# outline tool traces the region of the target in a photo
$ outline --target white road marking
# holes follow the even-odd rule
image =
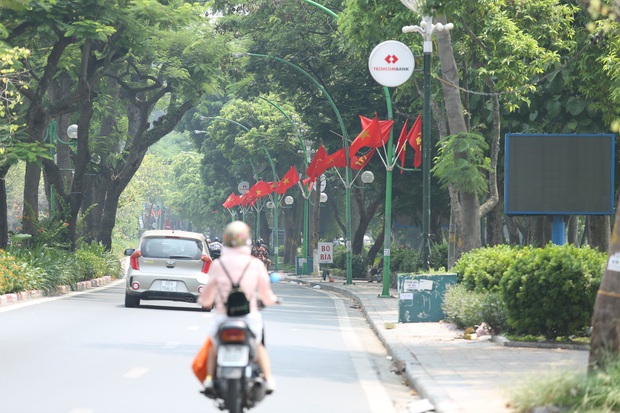
[[[132,369],[125,373],[122,377],[125,378],[138,378],[144,375],[149,369],[147,368],[141,368],[137,367]]]
[[[174,349],[178,347],[181,343],[182,342],[168,342],[164,344],[163,348],[166,349]]]
[[[93,409],[79,408],[75,408],[71,410],[70,409],[69,413],[94,413],[94,411]]]
[[[191,325],[193,326],[189,326],[188,325],[187,330],[193,331],[201,329],[200,328],[200,326]]]
[[[343,299],[334,295],[329,294],[335,302],[341,333],[345,342],[362,388],[372,413],[396,413],[393,403],[387,392],[375,374],[371,362],[366,354],[364,349],[351,325],[347,312],[343,303]]]

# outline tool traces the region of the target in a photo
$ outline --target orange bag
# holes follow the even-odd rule
[[[194,359],[192,363],[192,368],[194,373],[200,382],[203,383],[207,376],[207,360],[209,349],[211,348],[212,342],[210,337],[207,337],[205,342],[198,352]]]

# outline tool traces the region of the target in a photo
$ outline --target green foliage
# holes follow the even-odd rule
[[[523,248],[517,246],[503,245],[499,245],[492,247],[485,247],[473,250],[463,254],[451,270],[458,274],[459,279],[467,289],[468,291],[483,292],[496,292],[500,291],[500,282],[505,272],[515,260],[519,256],[527,253],[531,250],[527,247]]]
[[[447,242],[440,244],[435,244],[431,245],[430,255],[429,259],[429,263],[431,268],[439,269],[443,268],[444,269],[448,269],[448,252],[449,246]]]
[[[16,261],[15,257],[12,256],[4,251],[0,250],[0,294],[19,292],[30,288],[31,286],[29,275],[28,273],[23,271],[23,268],[20,262]]]
[[[606,254],[595,251],[589,248],[577,248],[572,245],[560,246],[549,244],[545,248],[532,250],[517,257],[505,274],[500,283],[502,294],[505,300],[509,323],[519,334],[544,334],[547,339],[553,339],[559,336],[577,335],[583,332],[589,325],[597,289],[603,274]]]
[[[422,266],[422,257],[420,251],[404,248],[400,248],[391,251],[390,264],[391,272],[404,273],[416,273]]]
[[[473,327],[485,322],[497,333],[504,331],[508,328],[506,311],[504,302],[499,292],[492,292],[494,293],[470,291],[464,284],[458,284],[448,287],[443,299],[442,308],[448,321],[461,328]]]
[[[111,276],[116,279],[121,272],[120,262],[100,244],[92,243],[94,244],[81,246],[75,253],[77,268],[80,279],[76,281],[83,281],[98,278],[105,276]]]
[[[568,374],[563,372],[524,381],[522,385],[513,390],[510,399],[516,413],[524,413],[533,411],[536,407],[547,406],[557,406],[559,411],[589,413],[613,413],[620,410],[620,359],[609,356],[610,360],[605,371],[596,371],[592,374],[583,372]]]
[[[13,285],[12,291],[21,291],[27,289],[39,289],[55,293],[57,286],[67,285],[74,287],[75,283],[104,276],[120,277],[121,273],[120,260],[112,253],[108,252],[101,244],[81,245],[74,253],[65,249],[53,248],[43,245],[27,248],[20,248],[13,245],[6,254],[8,262],[13,259],[20,273],[12,276],[4,283]],[[2,288],[2,278],[0,274],[0,291]]]
[[[360,255],[356,254],[352,254],[352,278],[367,278],[368,274],[366,263],[366,259],[365,254]],[[334,254],[334,258],[333,267],[338,270],[344,270],[346,276],[346,250],[343,248],[337,248]]]
[[[485,156],[485,151],[489,146],[481,135],[470,133],[458,133],[460,134],[445,136],[438,143],[438,154],[435,165],[431,170],[434,174],[444,186],[453,185],[459,190],[470,193],[485,194],[488,190],[486,177],[485,173],[490,171],[490,159]]]

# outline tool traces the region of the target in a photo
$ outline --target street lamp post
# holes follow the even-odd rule
[[[430,214],[431,210],[430,187],[431,149],[431,138],[430,134],[431,130],[430,89],[430,62],[432,51],[432,35],[437,31],[451,30],[454,24],[450,23],[445,25],[441,23],[433,24],[431,16],[423,16],[420,25],[406,26],[402,28],[402,33],[408,33],[415,32],[421,34],[424,40],[423,44],[424,62],[423,72],[424,76],[423,86],[424,92],[424,106],[422,120],[422,152],[423,186],[423,218],[422,229],[423,241],[422,246],[423,264],[426,270],[429,267],[430,231]],[[406,7],[415,12],[418,12],[419,8],[418,0],[400,0]]]
[[[56,164],[57,162],[56,148],[57,142],[67,146],[74,147],[78,136],[78,127],[76,124],[72,124],[68,127],[66,132],[69,139],[69,141],[62,140],[58,135],[57,128],[57,124],[55,120],[51,120],[49,125],[44,140],[50,143],[50,155]],[[50,216],[55,207],[55,192],[54,187],[50,187]],[[74,171],[71,169],[61,169],[61,171]]]
[[[345,197],[346,205],[345,209],[346,213],[346,236],[345,240],[346,254],[346,274],[347,278],[346,283],[348,285],[352,284],[352,272],[351,227],[351,174],[348,135],[339,111],[332,99],[323,86],[310,74],[298,66],[287,60],[277,57],[268,55],[252,53],[245,53],[243,54],[235,54],[234,57],[241,57],[244,55],[248,56],[265,58],[275,60],[291,67],[311,80],[319,89],[328,100],[335,113],[341,129],[343,144],[345,151],[346,163],[345,184]]]

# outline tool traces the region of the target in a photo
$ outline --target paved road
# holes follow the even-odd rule
[[[122,284],[116,283],[108,287],[59,299],[46,299],[0,308],[0,411],[10,413],[49,413],[200,412],[217,411],[210,401],[198,394],[199,384],[190,371],[191,361],[203,340],[212,315],[201,311],[195,305],[180,303],[146,302],[138,309],[124,309]],[[367,335],[372,335],[359,311],[349,308],[349,300],[324,292],[279,283],[273,287],[286,303],[266,311],[267,329],[266,338],[278,384],[277,392],[252,411],[258,413],[315,413],[320,411],[346,413],[396,413],[392,400],[399,391],[402,405],[402,390],[386,389],[377,370],[385,370],[380,361],[386,359],[381,349],[374,349],[369,357]]]

